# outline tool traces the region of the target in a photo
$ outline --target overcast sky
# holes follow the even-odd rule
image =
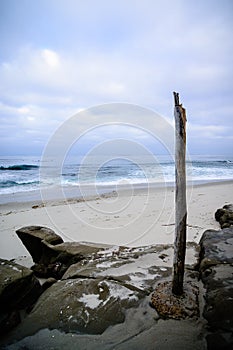
[[[101,104],[120,102],[135,104],[157,112],[172,123],[173,117],[173,91],[179,91],[181,100],[187,111],[188,127],[188,151],[193,154],[233,154],[233,0],[112,0],[0,0],[0,145],[1,155],[41,154],[44,148],[59,127],[78,111]],[[98,142],[104,139],[106,135],[104,130],[99,136]],[[88,128],[88,117],[81,122]],[[98,116],[100,125],[103,120]],[[127,138],[125,129],[122,134]]]

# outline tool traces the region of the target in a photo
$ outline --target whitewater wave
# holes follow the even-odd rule
[[[2,188],[6,188],[16,186],[34,185],[38,185],[41,183],[38,181],[32,181],[20,182],[9,180],[5,180],[7,181],[1,181],[1,185],[0,187]]]

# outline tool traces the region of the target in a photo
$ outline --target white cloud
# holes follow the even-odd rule
[[[218,125],[205,125],[191,124],[190,126],[189,124],[188,130],[190,134],[191,137],[194,137],[198,139],[205,137],[206,138],[210,138],[210,139],[218,137],[218,135],[224,135],[221,137],[225,137],[224,134],[228,132],[228,128],[224,126]]]
[[[100,1],[97,6],[90,7],[90,2],[69,2],[70,7],[63,1],[51,2],[49,8],[58,24],[56,34],[60,41],[59,47],[53,37],[49,45],[49,31],[44,38],[30,45],[28,41],[22,42],[19,51],[15,50],[13,55],[0,64],[0,100],[0,116],[3,124],[14,129],[14,124],[31,134],[34,129],[42,136],[53,132],[62,122],[82,108],[109,102],[127,102],[151,108],[172,119],[173,115],[173,103],[172,90],[178,90],[181,95],[181,101],[187,109],[187,117],[190,124],[189,131],[193,138],[200,136],[214,138],[225,137],[232,132],[232,89],[233,73],[231,57],[233,53],[232,37],[232,22],[226,4],[220,6],[216,1],[197,2],[178,0],[173,4],[169,1],[146,1],[124,1],[114,2]],[[224,121],[226,128],[218,127]],[[62,20],[61,28],[58,20]]]
[[[20,134],[20,139],[26,133],[37,135],[42,141],[48,139],[57,127],[66,120],[68,114],[61,110],[57,109],[50,111],[45,107],[41,107],[37,105],[26,105],[18,107],[7,105],[0,102],[1,128],[1,137],[8,134],[8,138],[9,137],[14,137],[17,143],[17,138]],[[74,112],[72,110],[71,116]],[[11,131],[8,133],[7,130]]]
[[[47,49],[43,49],[45,50],[42,50],[41,55],[47,65],[53,69],[55,69],[59,67],[60,63],[60,59],[58,55],[55,51]]]
[[[27,99],[34,103],[33,99],[37,100],[41,103],[48,103],[49,99],[54,100],[59,104],[69,105],[73,104],[80,108],[84,105],[89,106],[97,103],[114,101],[122,99],[126,102],[130,101],[135,103],[150,94],[146,92],[151,83],[151,75],[150,68],[145,66],[140,60],[131,61],[131,57],[125,58],[120,55],[105,55],[95,52],[91,55],[82,55],[71,57],[67,55],[62,55],[57,52],[46,49],[38,50],[26,49],[21,52],[20,56],[13,61],[2,64],[0,72],[5,89],[1,91],[2,96],[13,100],[27,102]],[[155,79],[159,82],[161,74],[158,69],[155,75]]]

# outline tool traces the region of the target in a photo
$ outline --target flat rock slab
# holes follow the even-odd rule
[[[171,274],[171,264],[170,257],[172,254],[172,247],[169,245],[160,245],[154,246],[136,248],[116,247],[110,251],[102,251],[95,259],[87,261],[81,261],[75,264],[71,265],[63,276],[62,280],[77,278],[95,278],[112,279],[146,294],[149,294],[153,289],[155,282],[159,279],[167,277]]]
[[[40,260],[40,264],[35,264],[32,268],[36,275],[40,277],[54,277],[57,279],[61,279],[63,275],[69,267],[69,266],[81,261],[84,263],[90,261],[100,258],[103,251],[107,253],[113,247],[108,245],[100,245],[82,242],[83,243],[75,242],[65,242],[61,244],[54,246],[44,241],[43,242],[43,255]]]
[[[53,285],[42,294],[31,313],[27,317],[18,327],[16,331],[11,334],[11,339],[19,339],[33,334],[44,328],[54,329],[58,329],[65,332],[79,332],[93,334],[100,334],[111,325],[124,322],[125,318],[125,310],[137,306],[144,294],[121,285],[117,282],[98,279],[77,279],[71,280],[59,281]]]
[[[54,260],[57,260],[57,258],[60,254],[60,259],[62,259],[62,253],[63,255],[63,259],[65,259],[65,257],[70,258],[75,256],[79,256],[80,258],[87,259],[93,258],[97,253],[104,250],[105,249],[107,249],[112,246],[107,246],[107,248],[101,245],[91,245],[91,243],[79,242],[64,242],[55,246],[52,245],[47,242],[43,242],[45,246],[45,249],[47,249],[47,252],[54,255]]]
[[[42,278],[47,278],[66,279],[80,277],[89,277],[118,276],[122,280],[130,280],[135,286],[141,284],[140,288],[144,288],[140,280],[146,280],[146,276],[151,281],[151,273],[158,277],[170,272],[165,266],[172,267],[172,262],[168,259],[173,253],[173,249],[172,245],[161,245],[133,248],[114,246],[102,244],[93,244],[86,242],[65,242],[59,243],[60,237],[56,235],[53,231],[47,228],[39,226],[29,226],[17,230],[17,233],[31,254],[33,259],[36,263],[32,268],[36,276]],[[191,244],[187,248],[187,254],[190,250],[193,257],[193,250],[197,247]],[[136,266],[135,259],[141,260],[142,266]],[[151,286],[151,282],[145,284]],[[128,265],[126,270],[126,259]],[[131,273],[131,277],[129,279],[129,273]]]

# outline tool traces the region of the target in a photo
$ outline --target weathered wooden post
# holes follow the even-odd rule
[[[187,217],[186,194],[186,166],[185,162],[186,156],[186,114],[185,110],[179,102],[179,93],[173,92],[174,96],[175,106],[174,110],[175,124],[175,131],[176,135],[175,140],[175,168],[176,184],[175,207],[175,236],[174,251],[173,274],[172,291],[174,295],[180,296],[183,292],[184,268],[185,264],[186,242],[186,221]]]

